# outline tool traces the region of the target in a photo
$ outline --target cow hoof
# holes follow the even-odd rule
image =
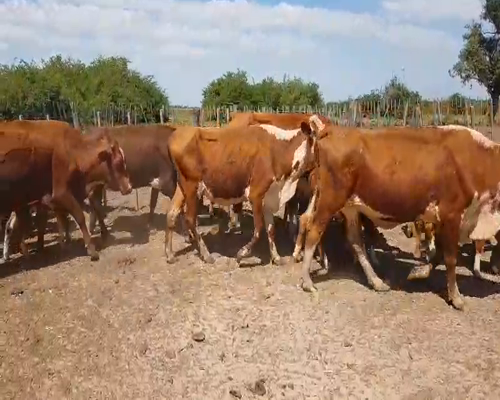
[[[174,264],[176,259],[174,255],[167,255],[166,258],[167,263],[170,264]]]
[[[388,285],[380,279],[379,279],[372,281],[372,286],[375,291],[380,292],[385,292],[390,291],[390,286]]]
[[[247,248],[245,247],[243,247],[243,248],[239,250],[236,256],[236,260],[239,265],[244,257],[245,258],[248,254],[249,252]]]
[[[92,253],[91,252],[90,257],[91,261],[98,261],[99,259],[99,254],[96,252]]]
[[[302,280],[301,286],[302,290],[306,292],[311,293],[317,292],[317,288],[314,285],[310,279],[308,280]]]
[[[292,256],[294,261],[294,262],[298,263],[302,261],[302,255],[299,250],[299,252],[294,252]]]
[[[427,264],[423,265],[415,266],[410,272],[407,278],[407,280],[425,279],[429,277],[432,268],[432,264]]]
[[[203,257],[205,263],[210,264],[214,264],[215,262],[215,258],[210,254],[207,255]]]
[[[456,310],[463,311],[465,310],[465,303],[461,296],[457,296],[453,298],[450,301],[451,304]]]
[[[272,264],[277,265],[275,266],[280,266],[284,265],[284,262],[282,258],[280,257],[275,257],[275,258],[271,260]]]

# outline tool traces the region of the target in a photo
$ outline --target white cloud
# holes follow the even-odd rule
[[[394,15],[407,19],[412,20],[430,21],[437,20],[455,20],[468,21],[479,17],[482,7],[482,0],[392,0],[383,0],[382,7],[387,11]]]
[[[12,62],[14,57],[39,58],[58,53],[89,60],[99,55],[125,55],[144,73],[153,74],[167,90],[173,102],[195,104],[199,101],[202,87],[225,71],[241,67],[258,79],[270,74],[281,78],[285,72],[317,81],[327,98],[337,98],[379,87],[393,70],[405,64],[409,83],[418,85],[424,68],[439,69],[441,85],[447,70],[455,60],[461,39],[453,36],[443,30],[421,26],[406,17],[413,13],[421,20],[428,6],[432,18],[463,19],[473,8],[476,0],[441,0],[430,5],[428,0],[385,0],[378,13],[374,14],[298,6],[281,3],[273,7],[245,1],[117,0],[46,0],[40,1],[8,0],[0,3],[0,62]],[[366,54],[376,52],[368,61]],[[429,65],[428,57],[437,57]]]

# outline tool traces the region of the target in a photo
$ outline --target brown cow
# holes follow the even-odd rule
[[[91,241],[81,206],[85,197],[85,180],[88,173],[102,162],[106,164],[112,178],[124,194],[130,193],[131,188],[122,151],[117,143],[104,133],[81,135],[80,131],[58,121],[13,121],[0,123],[0,213],[4,214],[25,207],[29,204],[40,200],[58,213],[69,212],[80,227],[89,254],[94,261],[99,258],[94,246]]]
[[[112,138],[119,142],[127,161],[127,170],[130,176],[130,181],[133,188],[151,186],[149,224],[153,219],[159,193],[172,198],[176,188],[176,173],[168,151],[167,143],[172,133],[176,128],[168,125],[160,124],[150,125],[129,125],[101,128],[91,128],[88,132],[96,132],[105,131]],[[104,185],[96,185],[92,199],[100,208]],[[90,214],[90,228],[92,232],[95,225],[94,212]],[[97,170],[94,174],[103,176],[103,171]],[[109,189],[117,191],[118,187],[113,187],[108,184]],[[101,179],[101,182],[108,181],[108,179]]]
[[[160,124],[150,125],[127,125],[112,127],[92,127],[85,132],[95,134],[105,131],[111,138],[119,143],[127,162],[127,170],[132,188],[151,186],[149,220],[150,224],[153,218],[160,190],[165,196],[172,198],[176,184],[176,173],[168,152],[167,143],[171,134],[176,128],[168,125]],[[115,192],[120,190],[110,178],[105,164],[101,164],[89,172],[87,176],[87,192],[91,206],[89,227],[90,232],[94,232],[97,214],[102,237],[107,236],[107,229],[103,220],[102,198],[106,186]],[[64,218],[63,223],[66,240],[69,239],[69,226]],[[38,244],[39,249],[43,247],[43,228],[39,228],[39,242],[41,237],[42,244]],[[45,226],[48,215],[44,213],[38,221]],[[9,240],[7,236],[4,242],[8,244]],[[10,234],[16,228],[11,227]],[[15,219],[10,223],[14,226]],[[39,213],[45,210],[38,210]],[[62,238],[60,233],[60,242]]]
[[[449,126],[418,128],[398,127],[382,128],[373,134],[366,130],[346,127],[342,132],[332,133],[328,126],[320,132],[317,125],[311,124],[310,136],[316,139],[315,153],[318,178],[318,183],[310,205],[302,273],[302,288],[307,291],[315,291],[309,272],[313,253],[329,221],[336,212],[361,212],[384,228],[419,219],[437,224],[437,234],[447,270],[448,299],[456,309],[463,309],[464,303],[457,286],[455,269],[459,243],[468,240],[486,240],[500,230],[500,214],[498,210],[500,173],[500,146],[489,140],[477,131],[462,126]],[[359,225],[348,224],[348,237],[370,283],[380,280],[369,263],[359,235]]]
[[[308,113],[280,113],[282,114],[270,113],[244,112],[231,112],[231,120],[228,125],[228,127],[242,127],[265,124],[275,126],[282,129],[295,129],[299,128],[302,122],[308,122],[313,115]],[[239,218],[242,212],[242,203],[232,205],[233,210],[229,209],[230,220],[227,232],[240,227]],[[330,119],[321,115],[315,115],[324,124],[331,124]],[[213,205],[210,209],[210,213],[213,214]],[[292,222],[286,221],[289,222],[289,228]],[[289,213],[291,218],[292,213]]]
[[[423,243],[430,253],[426,257],[429,262],[435,251],[435,224],[431,223],[427,223],[421,220],[419,220],[414,223],[409,223],[402,226],[401,228],[406,237],[415,239],[415,246],[414,253],[416,258],[421,257],[420,249]],[[474,258],[473,269],[474,275],[483,279],[488,279],[488,277],[482,273],[480,268],[481,258],[484,253],[484,247],[486,243],[486,240],[476,240],[474,243],[475,254]],[[413,268],[408,277],[409,280],[418,279],[424,279],[428,277],[432,269],[433,265],[429,263]],[[493,235],[489,240],[493,246],[497,246],[497,241]],[[498,268],[494,265],[492,268],[495,273],[498,273]],[[425,239],[421,241],[421,234],[423,231],[425,235]]]
[[[250,242],[238,251],[237,262],[250,255],[254,245],[259,239],[264,222],[267,229],[272,263],[279,263],[280,259],[274,240],[274,213],[284,214],[284,204],[294,195],[298,179],[309,162],[305,155],[311,154],[312,139],[304,135],[300,129],[285,130],[271,125],[259,125],[239,127],[227,127],[219,129],[180,128],[172,135],[169,145],[170,153],[178,172],[178,184],[168,215],[165,242],[165,250],[168,262],[174,262],[172,246],[172,233],[178,213],[186,203],[186,223],[204,261],[210,263],[214,260],[196,229],[196,206],[199,185],[211,201],[225,205],[240,203],[247,198],[252,205],[254,221],[254,233]]]

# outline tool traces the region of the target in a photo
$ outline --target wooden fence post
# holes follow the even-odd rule
[[[475,128],[475,109],[473,104],[471,104],[470,107],[470,120],[471,126],[474,130]]]
[[[408,98],[405,102],[404,108],[403,121],[403,126],[406,126],[407,124],[407,118],[409,107],[409,102]]]
[[[18,120],[23,120],[22,114],[19,114],[18,118],[20,119]]]
[[[160,123],[163,124],[164,124],[164,109],[162,105],[162,108],[160,110]]]
[[[216,112],[216,126],[220,128],[220,107],[217,107]]]
[[[229,124],[230,112],[229,107],[226,107],[226,124]]]
[[[441,102],[439,99],[437,102],[437,107],[438,121],[438,125],[443,125],[443,120],[441,110]]]
[[[101,116],[100,111],[97,111],[97,126],[100,127],[101,127]]]
[[[129,110],[127,113],[127,124],[130,125],[131,125],[131,113]]]
[[[417,127],[422,127],[423,124],[421,111],[420,104],[417,103],[415,110],[415,115],[416,123]]]
[[[50,121],[50,117],[49,114],[46,114],[46,120],[49,121]]]

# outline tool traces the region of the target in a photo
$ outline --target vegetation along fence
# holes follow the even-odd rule
[[[191,108],[187,107],[163,107],[157,110],[151,110],[146,107],[137,106],[131,107],[111,105],[103,110],[93,110],[90,116],[86,112],[87,118],[82,118],[73,107],[67,113],[65,109],[54,107],[60,111],[56,115],[46,114],[34,114],[29,112],[19,115],[19,119],[52,119],[65,120],[76,126],[94,125],[99,126],[110,126],[127,124],[150,123],[170,123],[180,125],[221,126],[228,122],[232,111],[248,111],[281,113],[285,112],[318,113],[327,116],[335,123],[340,125],[373,127],[378,126],[403,126],[407,125],[416,126],[456,124],[480,128],[494,127],[500,123],[500,114],[492,112],[493,108],[490,102],[486,100],[446,101],[435,100],[418,103],[413,103],[409,101],[365,102],[354,100],[336,103],[329,103],[323,107],[298,106],[275,109],[263,106],[253,110],[246,108],[240,108],[236,105],[229,105],[217,107]],[[489,129],[489,133],[492,138],[493,129]]]

